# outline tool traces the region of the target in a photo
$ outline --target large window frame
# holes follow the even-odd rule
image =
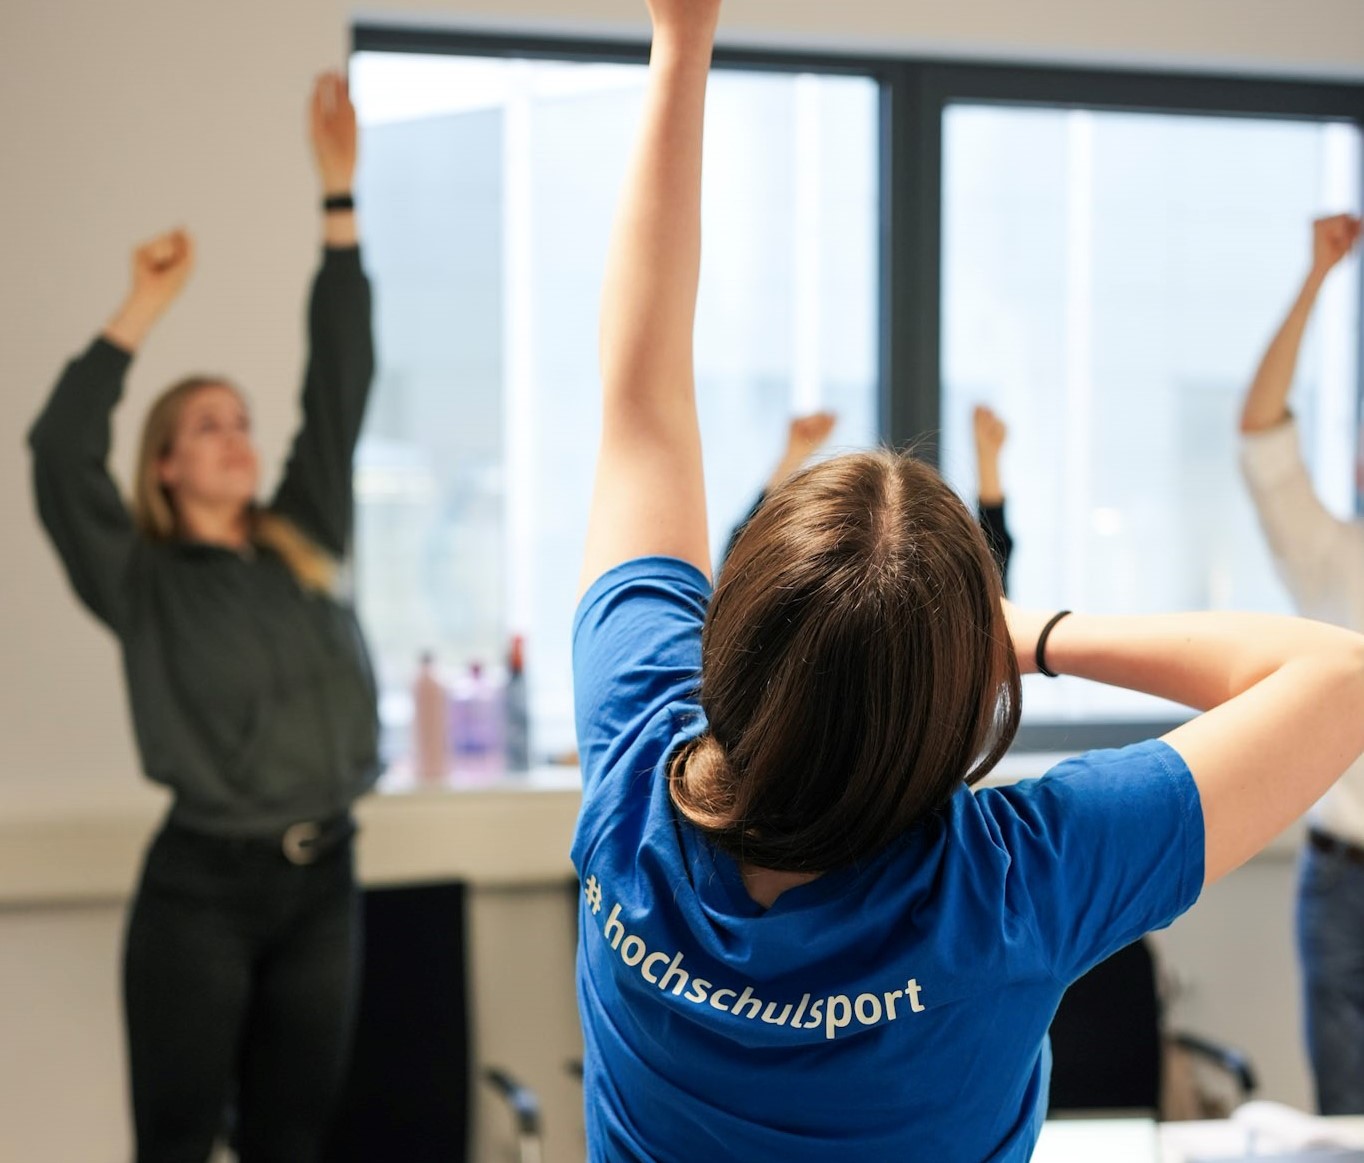
[[[936,463],[941,422],[942,226],[943,117],[949,105],[963,103],[1105,111],[1345,122],[1364,132],[1364,84],[1176,72],[979,63],[901,56],[791,51],[721,44],[715,51],[716,68],[861,76],[876,82],[880,92],[879,158],[878,353],[879,412],[881,437],[896,448],[914,443],[917,453]],[[648,45],[639,40],[530,35],[359,22],[353,27],[352,51],[543,59],[567,62],[646,64]],[[1018,733],[1017,750],[1057,752],[1122,745],[1166,732],[1175,721],[1090,721],[1078,723],[1027,722]],[[1356,395],[1364,400],[1364,359],[1360,359]],[[1364,296],[1361,292],[1358,330],[1364,338]],[[1360,264],[1360,283],[1364,293],[1364,263]]]

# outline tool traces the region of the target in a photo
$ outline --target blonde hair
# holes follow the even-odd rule
[[[178,381],[162,393],[153,404],[144,421],[136,470],[132,507],[136,528],[150,541],[170,541],[176,536],[178,523],[170,494],[160,477],[160,461],[170,452],[184,407],[193,394],[208,387],[225,387],[241,396],[235,386],[221,377],[194,375]],[[249,534],[252,544],[277,552],[303,588],[317,592],[330,592],[336,579],[336,562],[288,518],[253,503],[249,513]]]

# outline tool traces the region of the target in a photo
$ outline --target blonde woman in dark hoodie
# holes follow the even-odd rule
[[[350,187],[356,156],[356,119],[341,75],[319,78],[311,103],[312,142],[322,188],[324,253],[312,290],[302,424],[278,490],[266,504],[256,502],[259,469],[246,402],[237,387],[218,375],[191,376],[165,391],[146,416],[131,507],[107,471],[111,420],[128,367],[158,318],[178,296],[193,267],[193,240],[179,230],[137,248],[129,296],[92,344],[68,365],[29,436],[38,511],[80,601],[118,638],[144,773],[173,791],[173,804],[146,857],[125,937],[124,993],[137,1163],[204,1163],[222,1130],[230,1098],[237,1112],[236,1141],[242,1163],[302,1163],[315,1157],[344,1077],[357,979],[358,918],[351,843],[351,804],[378,776],[376,690],[355,614],[333,592],[333,569],[348,551],[352,518],[351,460],[373,374],[369,287],[361,267]]]

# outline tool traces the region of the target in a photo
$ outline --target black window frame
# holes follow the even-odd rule
[[[1199,72],[972,62],[954,59],[838,52],[812,52],[720,44],[713,55],[716,67],[760,71],[862,76],[877,82],[880,93],[879,159],[878,356],[880,435],[895,448],[914,444],[917,453],[936,463],[941,417],[942,126],[944,113],[951,104],[989,104],[1089,110],[1345,122],[1364,132],[1364,83]],[[365,21],[353,25],[351,51],[498,57],[585,63],[646,64],[649,50],[645,40],[494,32]],[[1179,721],[1095,721],[1082,723],[1037,721],[1021,727],[1015,749],[1022,751],[1066,752],[1131,743],[1165,733]],[[1361,262],[1359,335],[1364,350],[1364,266]],[[1364,360],[1358,360],[1357,396],[1364,400]]]

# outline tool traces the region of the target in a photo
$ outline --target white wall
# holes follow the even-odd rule
[[[137,772],[112,643],[76,610],[34,520],[21,439],[62,360],[91,336],[120,298],[130,243],[160,228],[185,222],[199,235],[200,268],[191,287],[138,362],[117,431],[119,468],[127,468],[135,418],[158,386],[190,368],[225,372],[249,389],[268,459],[281,449],[294,419],[303,290],[313,259],[316,230],[301,107],[311,73],[344,57],[349,10],[336,0],[176,2],[169,0],[6,0],[0,24],[0,248],[6,276],[0,283],[0,426],[0,540],[7,548],[0,595],[0,777],[102,782],[132,780]],[[1265,73],[1364,78],[1364,4],[1351,0],[1161,0],[1104,5],[1085,0],[839,0],[733,0],[726,19],[735,39],[751,42],[957,52],[985,56],[1254,70]],[[3,992],[41,1012],[48,991],[74,1021],[88,1006],[95,1056],[84,1054],[78,1025],[32,1028],[17,1043],[6,1034],[7,1061],[19,1062],[41,1042],[69,1050],[70,1069],[26,1075],[23,1088],[0,1087],[10,1110],[50,1084],[74,1100],[53,1109],[77,1119],[121,1092],[111,1015],[117,918],[96,912],[70,930],[36,919],[5,919]],[[1276,1093],[1291,1099],[1304,1093],[1287,1002],[1244,987],[1264,941],[1292,972],[1284,916],[1288,870],[1281,867],[1273,892],[1228,887],[1179,930],[1180,971],[1225,1036],[1264,1046],[1276,1058]],[[642,29],[636,0],[485,0],[478,6],[397,1],[369,4],[368,14],[430,21],[595,32]],[[86,977],[65,982],[42,976],[61,964]]]
[[[12,435],[0,454],[0,537],[10,547],[0,608],[0,780],[16,773],[49,773],[55,779],[127,779],[136,771],[112,644],[77,614],[34,522],[20,440],[62,360],[99,327],[123,291],[127,252],[132,241],[165,226],[186,222],[200,237],[200,264],[191,287],[139,359],[117,430],[117,464],[127,470],[137,414],[160,385],[189,368],[224,371],[251,393],[268,455],[280,450],[294,419],[294,393],[300,365],[301,303],[317,233],[301,109],[310,74],[341,59],[347,42],[347,10],[334,0],[234,0],[233,4],[7,0],[0,46],[0,167],[4,167],[0,246],[8,276],[0,284],[0,429]],[[1364,7],[1355,0],[1149,0],[1140,4],[1092,4],[1083,0],[930,2],[734,0],[727,19],[743,40],[915,47],[948,45],[980,53],[1178,63],[1364,77]],[[512,0],[480,10],[412,2],[370,7],[430,21],[503,24],[616,30],[640,27],[636,0]]]

